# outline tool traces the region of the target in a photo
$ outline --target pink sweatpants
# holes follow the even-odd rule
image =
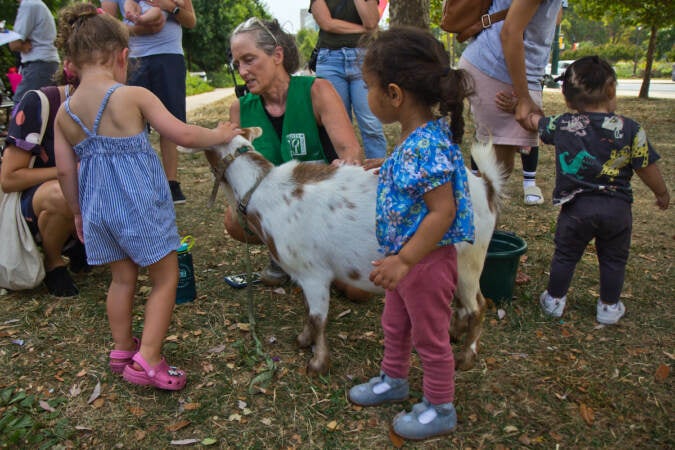
[[[457,253],[453,244],[436,249],[426,256],[402,279],[394,290],[387,290],[385,298],[385,305],[381,321],[384,333],[384,356],[380,369],[391,378],[408,378],[412,346],[416,349],[423,366],[423,392],[428,401],[433,404],[452,402],[454,398],[454,358],[449,336],[449,330],[451,315],[451,304],[457,284]]]

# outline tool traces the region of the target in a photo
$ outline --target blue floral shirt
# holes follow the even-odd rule
[[[473,214],[465,168],[462,155],[459,146],[452,143],[451,134],[447,120],[443,118],[426,123],[413,131],[404,142],[395,148],[380,169],[377,194],[376,223],[376,233],[381,250],[388,255],[397,254],[415,233],[424,217],[428,214],[428,209],[423,199],[424,194],[446,183],[451,183],[456,205],[456,216],[451,226],[437,246],[444,246],[463,241],[473,242],[474,238]]]

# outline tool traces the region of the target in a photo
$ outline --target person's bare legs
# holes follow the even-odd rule
[[[75,232],[74,220],[57,180],[44,182],[36,191],[33,198],[33,208],[38,221],[38,227],[41,236],[45,262],[45,270],[49,271],[61,266],[65,266],[65,262],[61,255],[62,250],[66,242]]]
[[[152,367],[156,366],[161,360],[162,345],[170,323],[175,303],[179,269],[176,251],[173,251],[159,261],[149,266],[149,275],[153,286],[145,306],[144,327],[139,352],[145,361]],[[140,366],[134,363],[136,369],[141,370]]]
[[[504,171],[506,178],[510,177],[511,173],[513,172],[515,155],[518,150],[518,146],[500,145],[494,144],[498,164],[500,164]]]
[[[136,345],[133,340],[132,327],[132,312],[138,274],[138,267],[130,258],[110,263],[112,277],[107,296],[106,305],[108,318],[114,344],[114,350],[132,351],[136,349]]]
[[[160,151],[164,170],[168,180],[173,181],[177,181],[178,156],[177,145],[166,137],[160,136]]]

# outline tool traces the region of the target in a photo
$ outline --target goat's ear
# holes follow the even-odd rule
[[[262,135],[262,128],[260,127],[250,127],[246,128],[243,128],[243,132],[244,132],[243,136],[250,142],[251,142]]]

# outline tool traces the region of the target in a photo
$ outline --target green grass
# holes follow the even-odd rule
[[[105,296],[110,277],[105,267],[75,277],[81,292],[79,298],[55,300],[43,288],[0,295],[0,448],[115,448],[169,448],[173,440],[196,439],[201,449],[203,439],[213,439],[217,448],[393,448],[388,425],[395,414],[420,398],[422,369],[414,356],[410,380],[414,398],[403,404],[361,409],[350,405],[345,396],[351,386],[377,373],[382,355],[382,334],[379,322],[383,298],[355,304],[333,292],[328,330],[332,367],[325,377],[308,377],[304,370],[311,350],[295,348],[295,336],[300,332],[304,315],[302,293],[293,285],[277,291],[258,286],[250,291],[231,289],[222,279],[226,275],[245,271],[247,251],[256,270],[267,264],[266,251],[257,247],[246,248],[225,235],[222,222],[225,201],[221,193],[213,209],[206,205],[211,189],[211,174],[202,155],[180,154],[179,175],[189,203],[176,207],[179,232],[196,238],[193,254],[198,295],[195,302],[177,306],[164,350],[168,360],[188,372],[188,386],[176,394],[129,385],[109,372],[106,361],[112,343],[105,313]],[[623,298],[629,312],[618,327],[598,327],[594,319],[598,285],[597,262],[590,246],[575,273],[566,315],[561,321],[542,317],[536,299],[545,286],[553,247],[552,239],[557,209],[549,205],[553,182],[553,161],[551,148],[542,149],[538,180],[548,203],[535,207],[523,207],[521,181],[517,170],[505,186],[508,195],[498,228],[516,232],[529,244],[520,269],[530,276],[530,282],[516,286],[512,303],[504,306],[505,318],[499,321],[495,306],[487,314],[476,368],[456,374],[456,402],[460,423],[454,435],[421,443],[405,443],[406,448],[557,448],[667,449],[675,447],[673,404],[673,377],[660,375],[661,366],[672,367],[675,350],[673,328],[675,212],[659,212],[648,189],[635,178],[634,233]],[[668,183],[674,180],[675,100],[620,99],[619,111],[641,122],[663,159],[660,166]],[[190,114],[190,120],[211,126],[225,118],[231,98]],[[134,315],[134,330],[142,330],[143,304],[149,283],[146,273],[142,273]],[[248,330],[248,292],[252,294],[260,353]],[[560,112],[564,107],[558,93],[545,93],[546,112]],[[271,379],[250,389],[252,379],[268,371],[270,358],[276,367]],[[397,127],[386,127],[390,143],[397,137]],[[102,388],[99,398],[88,401],[98,382]],[[43,410],[39,401],[47,402],[54,411]]]

